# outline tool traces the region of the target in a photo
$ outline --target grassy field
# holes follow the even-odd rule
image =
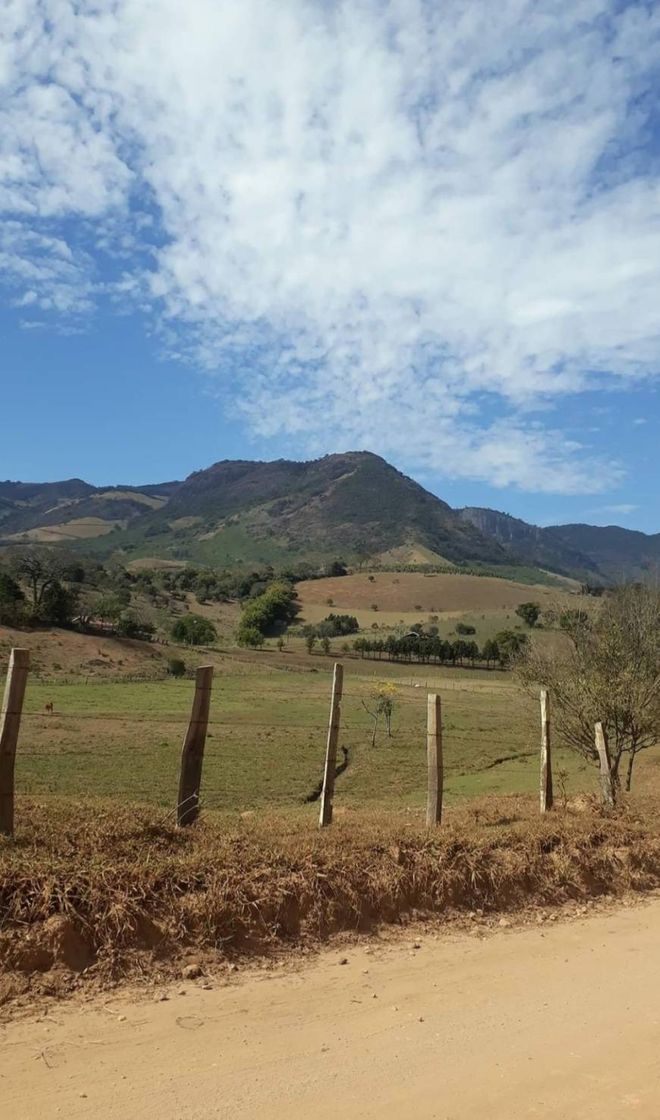
[[[449,573],[361,573],[343,577],[301,582],[297,586],[300,603],[300,622],[317,624],[331,611],[354,614],[362,631],[388,630],[406,627],[418,622],[437,625],[441,638],[453,637],[456,623],[460,621],[476,627],[475,639],[481,643],[503,629],[527,629],[514,611],[522,602],[535,601],[545,610],[561,604],[576,605],[576,595],[565,589],[519,583],[509,580]]]
[[[335,607],[343,609],[369,609],[375,603],[380,611],[394,614],[415,612],[424,614],[468,611],[513,610],[522,603],[531,599],[547,607],[567,593],[557,589],[539,585],[520,584],[510,580],[448,573],[386,573],[359,573],[347,576],[300,582],[297,588],[303,611],[314,605],[326,606],[328,597],[333,599]]]
[[[534,791],[537,781],[538,715],[535,703],[519,693],[507,673],[429,668],[346,659],[341,744],[349,748],[350,764],[337,783],[337,807],[421,808],[425,795],[425,699],[427,689],[440,691],[444,704],[446,786],[448,802],[466,796]],[[180,747],[191,703],[191,681],[55,683],[30,680],[17,765],[18,791],[32,795],[105,796],[171,806],[176,788]],[[217,658],[214,697],[204,768],[204,804],[212,810],[292,809],[313,812],[303,801],[320,779],[324,754],[332,659],[305,655],[260,653]],[[396,708],[391,739],[382,728],[375,748],[371,746],[371,718],[365,710],[379,682],[388,680],[396,687]],[[570,791],[594,786],[593,777],[574,756],[557,752],[556,770],[564,770]],[[53,702],[54,714],[45,713],[45,703]]]
[[[192,700],[192,681],[167,678],[168,658],[183,656],[189,673],[200,663],[212,663],[216,671],[213,706],[204,769],[203,791],[206,808],[219,811],[282,810],[313,814],[316,807],[304,804],[322,776],[332,661],[341,654],[343,639],[333,640],[330,656],[306,653],[302,638],[292,638],[280,654],[271,640],[262,651],[237,650],[232,643],[239,610],[238,604],[197,604],[190,595],[186,607],[213,619],[218,627],[218,649],[196,650],[52,630],[29,632],[0,630],[0,666],[12,645],[28,645],[33,661],[17,765],[18,791],[30,795],[98,796],[148,802],[171,808],[176,789],[180,748]],[[425,798],[425,694],[430,689],[443,696],[447,802],[478,795],[534,792],[537,784],[539,721],[537,704],[517,691],[512,675],[496,671],[454,669],[345,657],[345,693],[340,744],[349,750],[349,766],[337,781],[337,807],[421,809]],[[434,614],[442,637],[450,637],[459,618],[474,623],[480,643],[503,627],[521,625],[514,606],[532,597],[544,605],[557,601],[558,591],[475,576],[377,573],[299,584],[303,619],[314,621],[333,610],[356,612],[364,626],[428,619]],[[381,730],[376,748],[371,746],[371,718],[366,710],[380,681],[389,681],[396,687],[396,708],[391,739]],[[554,768],[569,792],[595,787],[594,774],[572,754],[557,751]],[[383,609],[372,613],[364,602],[379,600]],[[47,702],[55,706],[52,716],[44,711]],[[540,640],[550,640],[552,632],[540,632]]]

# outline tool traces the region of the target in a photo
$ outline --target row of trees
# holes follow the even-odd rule
[[[384,656],[391,660],[424,663],[433,663],[457,665],[484,663],[489,666],[493,663],[506,666],[519,656],[529,641],[524,634],[506,630],[498,633],[495,638],[487,640],[481,648],[475,640],[459,639],[452,641],[424,634],[410,633],[401,637],[391,635],[384,639],[356,638],[352,648],[363,657],[368,656],[380,658]]]
[[[148,573],[148,577],[154,585],[160,584],[164,590],[174,595],[192,591],[200,602],[217,601],[244,600],[260,596],[274,583],[293,583],[303,580],[347,575],[348,569],[342,560],[334,560],[322,566],[303,561],[276,569],[271,565],[247,572],[243,570],[202,568],[188,565],[180,569],[157,573]]]

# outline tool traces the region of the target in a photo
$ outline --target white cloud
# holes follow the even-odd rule
[[[10,93],[0,124],[0,199],[11,220],[42,238],[54,222],[82,221],[103,246],[134,257],[115,294],[156,308],[170,349],[226,376],[237,407],[259,436],[290,436],[296,451],[367,445],[412,466],[537,490],[596,492],[616,482],[622,468],[572,441],[547,409],[574,392],[657,375],[660,337],[660,178],[652,162],[639,159],[645,140],[644,100],[660,61],[660,9],[642,2],[624,6],[599,0],[504,0],[449,0],[441,5],[414,0],[292,0],[284,5],[252,0],[118,0],[107,8],[58,0],[29,3],[9,4],[0,69]],[[47,299],[48,279],[23,276],[13,271],[18,300]],[[93,270],[70,241],[79,268],[81,307],[88,305]]]
[[[631,514],[639,509],[639,505],[632,503],[619,503],[600,506],[588,511],[592,515],[617,515],[626,516]]]

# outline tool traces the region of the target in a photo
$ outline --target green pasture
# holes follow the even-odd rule
[[[350,765],[337,781],[336,805],[417,809],[424,803],[426,775],[425,746],[426,692],[433,689],[443,696],[446,800],[486,793],[504,794],[536,791],[538,779],[539,718],[535,701],[519,693],[510,675],[498,672],[452,670],[346,659],[340,743],[349,749]],[[32,795],[103,796],[172,806],[176,795],[179,755],[193,693],[191,680],[58,684],[31,680],[28,685],[16,767],[17,792]],[[308,666],[296,664],[288,671],[257,661],[252,665],[226,658],[216,672],[203,779],[203,798],[206,808],[237,811],[301,807],[322,776],[332,660],[313,656]],[[397,687],[392,738],[381,727],[375,748],[371,744],[372,720],[366,709],[379,682],[388,680]],[[594,786],[592,773],[572,753],[555,751],[556,779],[571,793]],[[53,702],[54,714],[44,711],[47,702]]]

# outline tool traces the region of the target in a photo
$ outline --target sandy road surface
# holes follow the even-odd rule
[[[416,950],[412,940],[328,952],[298,971],[253,974],[207,992],[188,982],[186,996],[173,991],[167,1002],[130,998],[51,1009],[45,1018],[17,1021],[0,1029],[0,1115],[3,1120],[45,1120],[52,1117],[141,1120],[352,1118],[387,1120],[515,1120],[528,1117],[580,1118],[660,1117],[660,898],[644,904],[543,927],[500,930],[484,938],[467,934],[423,935]]]

